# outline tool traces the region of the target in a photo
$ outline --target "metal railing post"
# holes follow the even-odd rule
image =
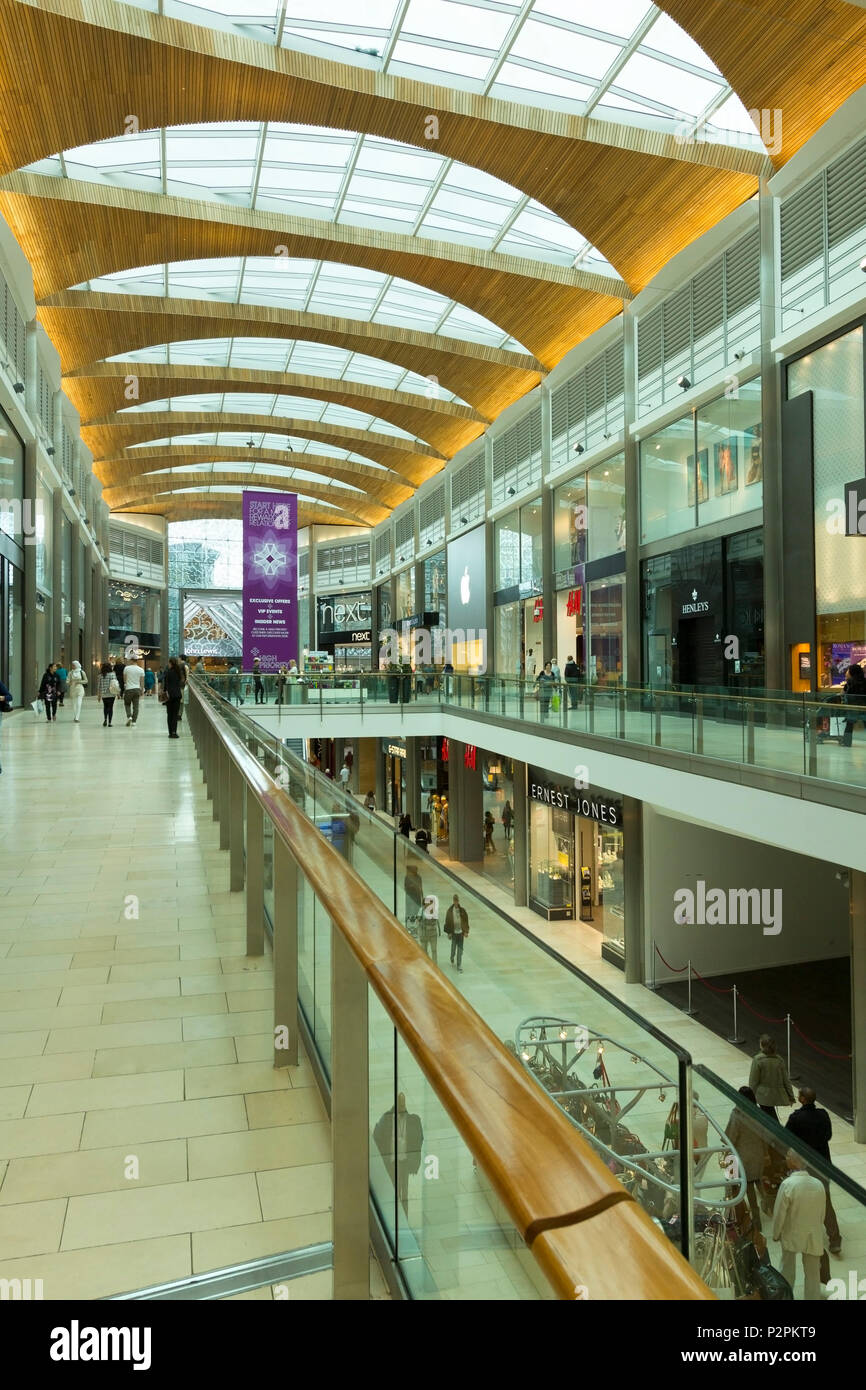
[[[754,765],[755,759],[755,707],[753,701],[746,701],[746,763],[750,765]]]
[[[228,850],[230,846],[230,832],[231,760],[229,754],[222,741],[218,739],[218,763],[219,805],[218,812],[220,829],[219,846],[221,850]]]
[[[626,733],[626,692],[624,688],[617,691],[616,705],[617,707],[617,736],[622,739],[625,739]]]
[[[273,924],[274,992],[274,1067],[297,1066],[299,1058],[297,1016],[298,1010],[298,874],[296,861],[280,836],[274,832],[273,843],[274,917]],[[263,933],[260,933],[260,952],[263,948]]]
[[[661,724],[661,704],[657,692],[653,690],[652,697],[654,740],[654,745],[660,747],[662,743]]]
[[[704,742],[703,715],[703,696],[699,694],[695,696],[695,752],[702,755]]]
[[[368,1030],[368,986],[365,972],[338,928],[331,926],[331,1008],[332,1030],[331,1057],[331,1120],[333,1167],[333,1300],[365,1301],[370,1297]],[[395,1154],[397,1164],[406,1159]]]
[[[679,1057],[678,1062],[679,1143],[680,1216],[681,1252],[686,1261],[690,1261],[693,1241],[694,1172],[692,1136],[692,1108],[693,1102],[691,1064],[690,1059]]]
[[[735,983],[732,988],[733,1000],[733,1032],[726,1040],[730,1042],[740,1044],[745,1040],[738,1036],[738,989]]]
[[[213,821],[218,822],[220,818],[220,796],[221,792],[219,742],[216,731],[212,726],[210,735],[211,741],[209,778],[209,787],[213,805],[212,817]]]
[[[229,805],[228,809],[230,866],[230,892],[243,891],[245,874],[244,820],[245,802],[245,784],[242,774],[233,760],[229,756]]]
[[[594,732],[595,722],[595,710],[594,687],[591,685],[587,685],[586,694],[588,718],[588,732]]]
[[[807,745],[808,767],[808,775],[814,777],[818,775],[817,713],[812,717],[810,717],[809,707],[804,700],[804,716],[805,738]]]
[[[246,830],[246,955],[263,955],[264,947],[264,816],[261,804],[254,794],[248,792],[246,812],[247,819]]]

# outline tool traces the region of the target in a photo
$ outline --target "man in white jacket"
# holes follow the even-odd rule
[[[67,678],[67,690],[70,695],[73,712],[74,722],[80,722],[80,716],[87,680],[79,661],[74,660]]]
[[[793,1289],[796,1275],[796,1255],[801,1254],[804,1273],[804,1300],[811,1301],[820,1300],[820,1263],[824,1248],[824,1218],[826,1202],[826,1192],[821,1181],[807,1171],[805,1161],[792,1150],[788,1150],[786,1159],[789,1173],[779,1188],[774,1208],[773,1239],[779,1242],[782,1248],[781,1272]]]

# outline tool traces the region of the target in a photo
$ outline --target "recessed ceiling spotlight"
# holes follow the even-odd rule
[[[692,384],[689,378],[683,374],[677,380],[677,384],[682,390],[689,390]]]
[[[585,450],[585,446],[581,443],[576,443],[573,447],[573,452],[578,455],[581,455]]]

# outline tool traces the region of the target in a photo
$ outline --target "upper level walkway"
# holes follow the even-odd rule
[[[798,696],[760,698],[561,686],[548,706],[530,684],[498,677],[362,675],[351,680],[315,677],[310,684],[286,685],[278,704],[275,677],[264,677],[264,702],[256,705],[252,676],[209,676],[209,682],[280,737],[442,735],[508,755],[571,780],[577,773],[588,785],[645,801],[668,813],[851,868],[866,869],[866,845],[862,817],[866,807],[866,735],[857,727],[851,748],[820,740],[818,721],[825,706]]]

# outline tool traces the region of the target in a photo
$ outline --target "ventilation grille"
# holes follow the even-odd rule
[[[446,493],[444,482],[420,500],[418,505],[419,525],[419,543],[422,548],[426,548],[428,542],[432,545],[445,538],[445,515]]]
[[[508,495],[519,496],[530,490],[537,490],[541,475],[542,447],[541,414],[540,405],[492,442],[492,480],[491,501],[494,506],[504,501]]]
[[[734,353],[750,353],[760,346],[760,249],[758,229],[753,229],[696,275],[687,284],[638,320],[637,330],[638,400],[636,413],[639,418],[681,394],[680,377],[685,377],[693,386],[717,374],[734,361]]]
[[[164,583],[164,546],[162,540],[148,536],[115,523],[109,523],[110,570],[113,575],[147,580],[160,583]]]
[[[806,317],[831,305],[846,296],[863,293],[863,273],[859,266],[866,253],[866,141],[865,137],[782,203],[780,215],[781,263],[781,307],[782,329],[797,325]]]
[[[389,574],[391,567],[391,528],[388,524],[375,538],[375,574],[377,578]]]
[[[578,373],[551,394],[552,467],[566,463],[579,445],[584,451],[603,443],[606,437],[614,437],[624,429],[624,372],[623,345],[621,339],[593,360]]]
[[[326,592],[335,584],[370,583],[370,543],[368,539],[340,544],[318,546],[316,554],[316,579],[318,592]],[[305,573],[309,573],[309,552],[300,558],[307,560]]]
[[[408,561],[415,555],[415,526],[414,507],[409,507],[401,516],[394,521],[395,563],[400,564]]]
[[[25,322],[18,310],[16,303],[4,278],[0,276],[0,310],[2,314],[0,321],[0,330],[3,336],[4,358],[9,364],[8,370],[14,381],[23,383],[25,379],[26,350],[25,345],[26,331]]]
[[[485,511],[485,497],[484,454],[483,450],[451,476],[451,530],[459,530],[467,522],[483,518]]]

